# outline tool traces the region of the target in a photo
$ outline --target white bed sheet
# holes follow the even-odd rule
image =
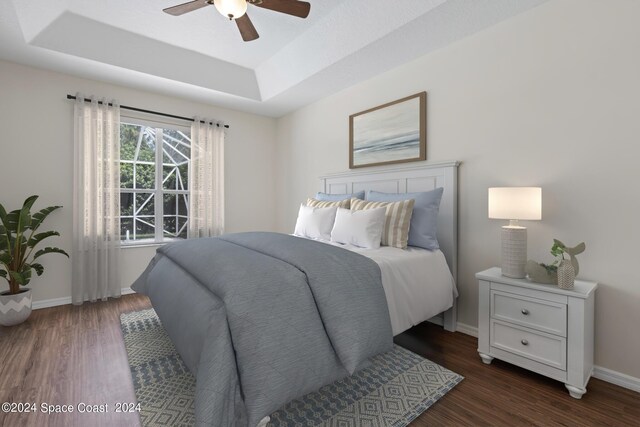
[[[347,249],[368,257],[376,262],[380,266],[382,281],[388,304],[392,327],[394,336],[451,308],[458,294],[454,279],[449,269],[444,255],[440,250],[430,251],[422,248],[410,247],[404,250],[392,247],[384,246],[377,249],[365,249],[349,245],[336,244],[328,241],[320,241]]]

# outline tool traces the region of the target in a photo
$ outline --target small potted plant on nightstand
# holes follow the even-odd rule
[[[59,253],[69,257],[64,250],[53,247],[48,247],[35,251],[36,246],[48,237],[60,235],[55,231],[35,233],[48,215],[62,206],[47,207],[31,215],[31,209],[38,196],[32,196],[26,199],[21,209],[12,211],[7,213],[4,207],[0,204],[0,277],[6,279],[9,285],[9,290],[0,293],[0,325],[9,326],[16,325],[26,320],[30,315],[32,308],[32,297],[30,288],[26,288],[32,277],[32,269],[39,276],[43,275],[44,267],[37,260],[42,256],[49,253]]]
[[[527,262],[525,270],[529,278],[534,282],[550,284],[554,284],[563,289],[572,289],[575,278],[579,272],[579,265],[576,256],[584,251],[586,247],[585,243],[583,242],[574,247],[568,247],[561,241],[554,239],[554,243],[550,252],[556,259],[553,263],[548,265],[530,260]],[[569,255],[569,259],[565,259],[565,254]]]

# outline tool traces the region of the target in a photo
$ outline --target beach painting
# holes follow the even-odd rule
[[[417,94],[370,109],[350,116],[350,168],[354,168],[392,163],[426,160],[426,92]]]

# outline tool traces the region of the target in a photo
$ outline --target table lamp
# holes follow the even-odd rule
[[[501,259],[503,276],[514,278],[522,278],[526,277],[525,268],[527,257],[527,228],[518,224],[518,220],[541,220],[542,200],[542,190],[538,187],[497,187],[488,189],[488,218],[493,219],[506,219],[510,220],[509,224],[502,227],[501,235],[502,241]]]

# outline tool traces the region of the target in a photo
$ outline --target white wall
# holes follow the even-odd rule
[[[63,236],[46,241],[71,252],[73,161],[73,101],[66,100],[66,94],[74,94],[78,91],[100,97],[115,98],[122,104],[190,117],[196,115],[218,119],[231,125],[227,132],[225,157],[226,227],[228,232],[256,230],[273,230],[275,226],[274,175],[275,119],[229,110],[104,83],[0,61],[0,202],[8,209],[18,209],[26,197],[33,194],[40,195],[36,208],[57,204],[65,206],[62,210],[51,215],[42,227],[59,231]],[[62,256],[53,254],[42,258],[46,270],[43,276],[31,281],[35,301],[71,296],[71,262]],[[122,287],[128,287],[144,268],[155,252],[155,247],[123,249]],[[255,206],[261,206],[260,215],[255,215]],[[6,283],[0,283],[0,289],[4,290]]]
[[[278,228],[282,231],[292,230],[299,202],[318,189],[318,174],[348,169],[348,115],[424,90],[428,91],[427,136],[428,160],[462,160],[459,176],[459,322],[477,326],[477,284],[473,273],[500,263],[500,222],[487,219],[487,188],[491,186],[543,186],[543,221],[529,223],[529,257],[549,261],[548,251],[555,236],[571,245],[585,240],[588,250],[580,256],[582,278],[600,281],[596,305],[596,364],[640,378],[640,341],[637,328],[640,323],[640,274],[637,267],[640,201],[640,169],[638,165],[640,125],[638,103],[640,99],[640,3],[629,0],[555,0],[429,55],[329,97],[279,119],[277,132]]]

